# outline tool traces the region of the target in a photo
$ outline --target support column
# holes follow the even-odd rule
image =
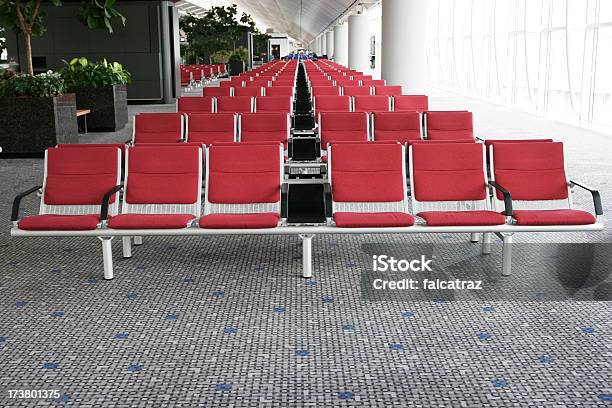
[[[369,70],[369,20],[366,14],[354,14],[349,17],[348,22],[348,64],[349,68],[362,72]]]
[[[382,78],[386,80],[388,85],[402,85],[404,94],[426,94],[426,81],[427,77],[426,64],[426,39],[427,1],[419,0],[382,0],[382,33],[381,37],[382,47],[381,52],[382,56],[381,70]]]
[[[325,55],[327,54],[327,50],[326,35],[324,31],[320,36],[321,47],[321,51],[320,53],[321,55]]]
[[[348,28],[346,24],[342,24],[334,27],[334,61],[339,64],[346,66],[348,65]]]
[[[302,253],[303,267],[302,276],[305,278],[312,278],[312,238],[315,236],[312,234],[300,234],[299,236],[302,240],[302,247],[303,255]]]
[[[326,41],[326,50],[328,57],[328,58],[332,58],[334,53],[334,47],[333,49],[334,43],[334,35],[333,37],[334,32],[332,30],[328,30],[325,35]]]

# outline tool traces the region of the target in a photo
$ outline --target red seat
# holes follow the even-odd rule
[[[386,86],[386,81],[382,79],[374,80],[376,79],[366,79],[368,78],[360,80],[362,81],[362,86]]]
[[[556,210],[513,210],[513,217],[518,225],[545,226],[562,225],[587,225],[596,223],[596,218],[590,213],[585,211],[569,209],[560,209]]]
[[[336,86],[316,86],[318,87],[313,87],[311,93],[313,98],[315,98],[321,96],[339,96],[341,93],[341,88]]]
[[[44,231],[55,230],[59,231],[66,230],[94,230],[100,222],[99,214],[97,215],[59,215],[48,214],[44,215],[37,215],[23,218],[18,225],[21,230],[35,230]],[[102,199],[100,196],[100,203]]]
[[[349,141],[364,142],[368,140],[368,117],[366,113],[362,112],[321,112],[319,122],[320,127],[319,132],[321,139],[321,144],[322,148],[326,148],[329,143],[341,141]]]
[[[371,95],[371,87],[367,86],[344,86],[343,89],[343,95],[350,96],[367,95]]]
[[[374,96],[354,96],[354,112],[389,112],[391,107],[390,100],[389,96],[379,95]]]
[[[187,70],[183,69],[181,69],[180,74],[180,78],[181,86],[190,86],[193,79],[191,72]]]
[[[197,218],[191,214],[120,214],[109,219],[108,224],[108,228],[119,229],[178,229],[187,227],[191,220]]]
[[[213,98],[209,96],[203,96],[201,97],[179,97],[177,109],[179,113],[189,113],[202,112],[200,113],[209,112],[213,112]]]
[[[428,110],[428,96],[424,95],[405,95],[401,96],[393,96],[393,111],[412,111],[423,112]]]
[[[231,142],[235,141],[237,128],[235,114],[231,113],[197,113],[188,115],[188,141],[202,143],[208,145],[220,142]]]
[[[335,86],[334,82],[333,81],[326,78],[322,79],[311,79],[309,80],[311,88],[320,87],[331,87]]]
[[[421,140],[421,122],[419,112],[375,112],[373,115],[373,136],[375,141],[392,140],[404,143],[415,140]]]
[[[402,95],[402,87],[400,86],[386,86],[375,85],[374,88],[374,95],[400,96]]]
[[[428,211],[418,213],[417,216],[423,218],[429,226],[484,226],[503,225],[505,222],[505,216],[499,213],[492,211]]]
[[[335,81],[337,86],[348,87],[356,87],[361,85],[359,80],[343,79],[339,79]]]
[[[294,91],[293,86],[273,86],[266,88],[266,96],[279,97],[279,96],[286,97],[292,97],[294,93]]]
[[[295,84],[295,80],[293,79],[289,80],[277,79],[278,80],[271,81],[271,87],[274,88],[285,88],[289,87],[293,88]]]
[[[230,96],[231,94],[231,88],[229,85],[226,87],[206,87],[202,88],[203,92],[203,96],[215,96],[213,97],[222,96]],[[222,84],[224,83],[223,81]]]
[[[492,145],[493,155],[493,167],[492,176],[496,182],[509,191],[514,204],[513,217],[518,225],[540,225],[544,226],[563,225],[588,225],[596,222],[596,218],[590,213],[572,209],[572,205],[565,168],[565,162],[562,142],[528,142],[526,143],[496,143]],[[498,192],[495,198],[500,201],[502,197]],[[538,209],[531,209],[534,205]]]
[[[266,214],[272,213],[279,217],[280,211],[280,189],[282,174],[282,149],[280,144],[259,144],[238,144],[214,145],[209,148],[208,160],[205,210],[206,214],[201,221],[201,227],[220,228],[237,228],[243,224],[243,228],[269,228],[276,227],[278,223],[278,218],[275,223],[271,222],[272,217]],[[241,217],[237,215],[255,215],[252,217]]]
[[[459,140],[463,139],[474,140],[473,124],[472,119],[472,113],[467,111],[429,111],[425,113],[426,119],[427,139],[432,140]]]
[[[26,230],[94,230],[100,221],[99,216],[103,196],[120,183],[120,169],[121,153],[118,147],[110,145],[106,147],[89,147],[84,144],[80,147],[75,146],[47,149],[45,156],[45,172],[42,198],[40,208],[40,214],[21,219],[18,224],[19,228]],[[109,214],[115,214],[118,208],[117,193],[110,197]],[[81,216],[84,211],[91,212]]]
[[[404,174],[404,155],[402,145],[395,143],[371,143],[342,143],[332,144],[328,153],[331,157],[331,170],[330,179],[334,212],[333,216],[336,226],[353,228],[362,227],[406,227],[414,224],[414,218],[404,211],[407,207],[406,189]]]
[[[183,137],[183,116],[179,113],[141,113],[134,116],[134,124],[133,141],[135,144],[156,143],[177,143],[181,141]]]
[[[290,126],[290,118],[288,113],[276,113],[265,112],[261,113],[245,113],[240,116],[240,142],[278,142],[283,143],[286,147],[289,136]]]
[[[292,113],[292,101],[290,96],[264,96],[255,98],[255,112],[279,112]]]
[[[402,227],[408,227],[414,225],[414,217],[407,213],[397,212],[362,213],[358,212],[335,212],[333,218],[337,227],[349,228]]]
[[[500,143],[535,143],[552,142],[555,140],[551,139],[486,139],[484,142],[487,147]]]
[[[119,229],[170,229],[185,228],[188,221],[199,216],[201,203],[201,184],[202,148],[195,146],[182,146],[178,148],[174,146],[137,146],[128,149],[127,158],[126,181],[123,198],[122,215],[109,219],[109,227]]]
[[[216,98],[217,104],[217,112],[226,112],[239,113],[252,112],[253,104],[253,98],[246,96],[233,96],[231,97],[223,96]]]
[[[274,228],[278,226],[280,219],[279,214],[275,213],[253,213],[251,214],[210,214],[205,216],[200,219],[199,224],[201,228],[216,229],[247,229]]]
[[[264,91],[264,87],[237,87],[239,88],[234,88],[233,92],[234,96],[246,96],[253,97],[262,96]]]
[[[315,115],[317,122],[318,120],[319,113],[324,112],[351,112],[351,100],[349,96],[329,95],[323,95],[321,96],[315,96],[313,99],[313,107],[315,111]]]

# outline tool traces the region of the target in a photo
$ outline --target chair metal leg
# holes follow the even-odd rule
[[[312,238],[315,236],[312,234],[300,234],[299,236],[302,240],[302,247],[303,255],[302,253],[303,267],[303,272],[302,276],[305,278],[312,278]]]
[[[503,234],[503,242],[502,265],[502,276],[510,276],[511,272],[512,254],[513,234]]]
[[[102,243],[103,260],[104,270],[104,279],[109,280],[114,278],[113,268],[112,249],[112,245],[111,245],[113,237],[99,237]]]
[[[142,236],[135,236],[133,237],[134,245],[138,246],[143,244],[143,240]]]
[[[482,254],[490,254],[491,252],[491,233],[489,232],[485,232],[484,234],[483,232],[482,250]]]
[[[132,256],[131,243],[131,237],[127,236],[123,237],[122,237],[123,257],[126,258],[131,258]]]
[[[476,243],[479,242],[479,233],[471,233],[470,240],[472,243]]]

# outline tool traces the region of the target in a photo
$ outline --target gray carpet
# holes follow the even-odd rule
[[[598,300],[610,295],[609,258],[610,231],[588,234],[545,234],[517,237],[522,245],[511,278],[500,278],[500,245],[495,241],[492,255],[480,256],[478,245],[469,243],[467,235],[314,237],[314,279],[301,279],[301,247],[297,237],[146,238],[130,260],[122,260],[120,242],[114,242],[115,280],[103,281],[100,244],[94,239],[10,239],[8,221],[12,196],[42,179],[42,160],[0,160],[0,217],[5,226],[0,231],[0,406],[157,407],[185,406],[442,407],[581,407],[612,405],[612,303]],[[572,173],[602,190],[607,222],[611,223],[609,192],[612,138],[497,107],[440,93],[430,101],[433,108],[453,108],[460,104],[474,111],[480,133],[496,137],[551,136],[567,142]],[[488,284],[485,294],[462,297],[375,296],[361,289],[374,253],[409,256],[411,247],[429,244],[445,267],[444,276],[482,279]],[[605,266],[588,272],[559,267],[568,261],[562,243],[599,242],[595,252]],[[59,390],[58,399],[8,399],[10,389]],[[84,142],[120,140],[131,133],[129,129],[118,135],[93,134],[82,136]],[[26,200],[24,213],[36,212],[36,198]],[[590,209],[589,196],[577,195],[578,204]]]

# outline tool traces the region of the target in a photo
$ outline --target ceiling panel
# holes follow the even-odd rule
[[[350,7],[357,4],[359,0],[182,0],[178,2],[195,4],[203,8],[218,5],[229,5],[235,2],[239,7],[239,11],[245,11],[250,14],[256,22],[267,28],[272,28],[277,32],[286,33],[291,37],[306,43],[310,41],[345,12]],[[300,27],[300,8],[301,10],[301,30]]]

